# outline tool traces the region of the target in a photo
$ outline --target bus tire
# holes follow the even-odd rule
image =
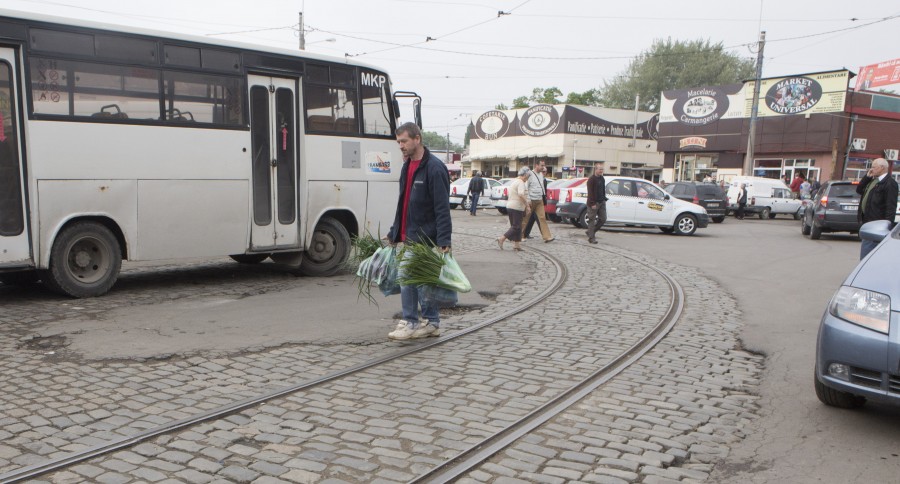
[[[306,250],[299,271],[303,276],[320,277],[333,275],[343,268],[345,263],[349,257],[352,245],[350,235],[344,226],[335,219],[328,217],[323,217],[316,226],[310,245]]]
[[[58,234],[51,249],[49,267],[41,276],[42,282],[50,289],[61,294],[77,298],[97,297],[107,293],[116,282],[122,264],[121,251],[117,238],[108,228],[101,224],[89,221],[83,221],[67,226]]]
[[[270,256],[266,253],[261,254],[253,253],[251,254],[240,254],[230,255],[229,257],[235,261],[241,264],[256,264],[260,263]]]

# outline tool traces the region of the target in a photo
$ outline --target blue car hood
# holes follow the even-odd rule
[[[894,238],[898,230],[893,230],[877,248],[870,253],[869,257],[860,263],[848,277],[844,284],[859,288],[886,294],[891,297],[891,306],[893,311],[900,311],[900,271],[900,239]]]

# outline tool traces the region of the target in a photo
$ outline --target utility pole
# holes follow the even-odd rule
[[[299,14],[299,50],[305,50],[305,30],[304,25],[303,10]]]
[[[758,54],[756,66],[756,74],[753,93],[749,131],[747,153],[744,161],[743,172],[744,175],[752,175],[753,165],[756,124],[758,113],[758,100],[760,92],[761,77],[762,75],[763,55],[765,42],[765,31],[761,31],[758,46]]]
[[[633,132],[633,137],[631,147],[636,148],[636,132],[638,117],[639,101],[640,97],[639,94],[636,94],[635,103],[634,117]]]
[[[450,165],[450,136],[449,131],[446,136],[446,163]]]

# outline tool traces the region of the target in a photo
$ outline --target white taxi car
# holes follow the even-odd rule
[[[499,180],[499,185],[493,186],[491,188],[490,198],[492,206],[498,210],[498,212],[505,215],[507,213],[506,208],[508,200],[508,187],[516,178],[503,178]]]
[[[671,196],[652,182],[639,178],[616,176],[606,176],[606,194],[608,199],[606,203],[607,219],[606,225],[623,225],[647,227],[658,227],[662,232],[683,235],[693,235],[698,228],[706,228],[711,220],[704,207],[680,200]],[[557,206],[557,216],[571,219],[581,227],[586,228],[586,214],[587,182],[571,189],[564,199]]]

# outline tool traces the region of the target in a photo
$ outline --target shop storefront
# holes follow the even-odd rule
[[[607,174],[636,173],[645,178],[658,179],[662,170],[662,155],[656,151],[657,116],[652,113],[584,106],[564,105],[538,105],[527,108],[501,111],[491,110],[474,116],[469,127],[470,141],[467,171],[477,170],[495,178],[511,177],[523,166],[545,165],[553,177],[582,177],[591,174],[595,162],[604,162]]]
[[[844,160],[839,146],[847,140],[848,118],[840,115],[845,109],[850,72],[846,70],[833,71],[761,80],[753,158],[749,174],[744,167],[748,144],[754,82],[668,91],[663,92],[661,103],[659,149],[665,153],[663,177],[666,181],[699,181],[711,179],[726,183],[735,176],[748,175],[779,179],[800,174],[810,179],[824,181],[832,178],[836,168],[842,167]]]

